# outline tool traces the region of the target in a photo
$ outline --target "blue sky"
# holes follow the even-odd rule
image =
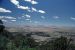
[[[4,23],[6,25],[46,25],[61,26],[75,26],[75,0],[0,0],[0,18]]]

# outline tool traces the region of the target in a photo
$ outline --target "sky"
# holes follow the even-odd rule
[[[12,26],[21,25],[21,26],[28,25],[41,25],[50,26],[48,25],[57,26],[75,26],[75,0],[0,0],[0,18],[4,23],[4,24],[8,26]]]

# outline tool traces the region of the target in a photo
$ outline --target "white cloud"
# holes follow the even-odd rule
[[[58,19],[60,17],[58,16],[53,16],[54,19]]]
[[[17,6],[17,8],[25,10],[28,10],[31,9],[27,6],[23,6],[19,5],[19,1],[15,0],[11,0],[12,3]]]
[[[18,8],[25,10],[29,10],[30,9],[27,5],[26,7],[24,6],[18,6]]]
[[[17,19],[15,17],[7,16],[0,16],[0,19]]]
[[[71,17],[72,20],[75,20],[75,17]]]
[[[10,0],[13,4],[19,6],[19,2],[16,0]]]
[[[26,11],[31,12],[32,12],[30,9]]]
[[[32,8],[32,13],[33,11],[37,12],[37,9],[33,7]]]
[[[5,8],[0,8],[0,12],[6,12],[11,13],[11,11],[9,10],[3,9]]]
[[[27,14],[23,14],[22,17],[22,18],[26,18],[27,20],[31,18],[31,16]]]
[[[7,20],[3,19],[2,20],[3,22],[7,22]]]
[[[27,21],[31,23],[33,21],[30,19],[24,19]]]
[[[45,17],[43,16],[40,17],[43,19],[45,19]]]
[[[41,10],[37,10],[37,9],[33,7],[31,8],[32,12],[38,12],[43,14],[46,13],[45,11]]]
[[[46,13],[46,12],[42,10],[38,10],[38,12],[43,14]]]
[[[25,1],[30,3],[33,4],[38,4],[38,2],[33,0],[25,0]]]
[[[31,16],[27,14],[25,16],[28,18],[32,17]]]
[[[21,9],[26,10],[29,12],[38,12],[43,14],[46,13],[45,11],[41,10],[36,10],[38,9],[31,7],[33,8],[31,8],[27,6],[22,6],[18,3],[20,2],[16,0],[10,0],[13,4],[17,6],[17,8]],[[25,0],[23,1],[30,2],[32,4],[38,4],[38,2],[33,0]]]
[[[26,19],[24,20],[30,21],[30,19]]]
[[[25,14],[22,14],[22,16],[17,18],[22,18],[20,17],[25,18]]]
[[[33,4],[37,4],[39,3],[33,0],[31,3]]]
[[[6,16],[5,18],[10,19],[17,19],[15,18],[10,16]]]
[[[3,19],[4,17],[5,16],[0,16],[0,19]]]

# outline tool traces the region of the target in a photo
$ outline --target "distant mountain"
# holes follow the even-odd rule
[[[70,32],[75,32],[75,28],[71,27],[58,27],[48,26],[44,26],[38,25],[40,26],[36,26],[30,25],[32,26],[24,25],[26,26],[16,27],[6,27],[7,30],[11,32],[52,32],[57,31]]]

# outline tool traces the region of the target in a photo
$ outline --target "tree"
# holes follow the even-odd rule
[[[28,43],[27,41],[27,43],[30,48],[36,47],[38,44],[39,43],[35,42],[36,41],[32,38],[27,38]]]
[[[36,46],[37,43],[34,41],[34,39],[28,37],[21,34],[17,34],[13,40],[17,48],[18,47],[31,47],[31,48]]]
[[[10,40],[12,36],[12,34],[6,30],[4,28],[6,27],[2,24],[4,23],[0,20],[0,50],[6,50],[6,47],[9,40],[10,42]]]
[[[56,50],[69,50],[69,49],[71,42],[70,44],[71,40],[72,39],[67,39],[66,37],[62,37],[61,35],[61,37],[54,40],[53,45],[53,49]]]
[[[4,28],[3,22],[0,20],[0,49],[3,50],[4,50],[4,46],[5,46],[7,41],[6,37],[5,37],[2,35]]]
[[[4,36],[0,35],[0,50],[5,50],[6,48],[7,42],[8,44],[8,39]]]
[[[5,26],[4,26],[2,21],[0,19],[0,33],[4,30]]]

